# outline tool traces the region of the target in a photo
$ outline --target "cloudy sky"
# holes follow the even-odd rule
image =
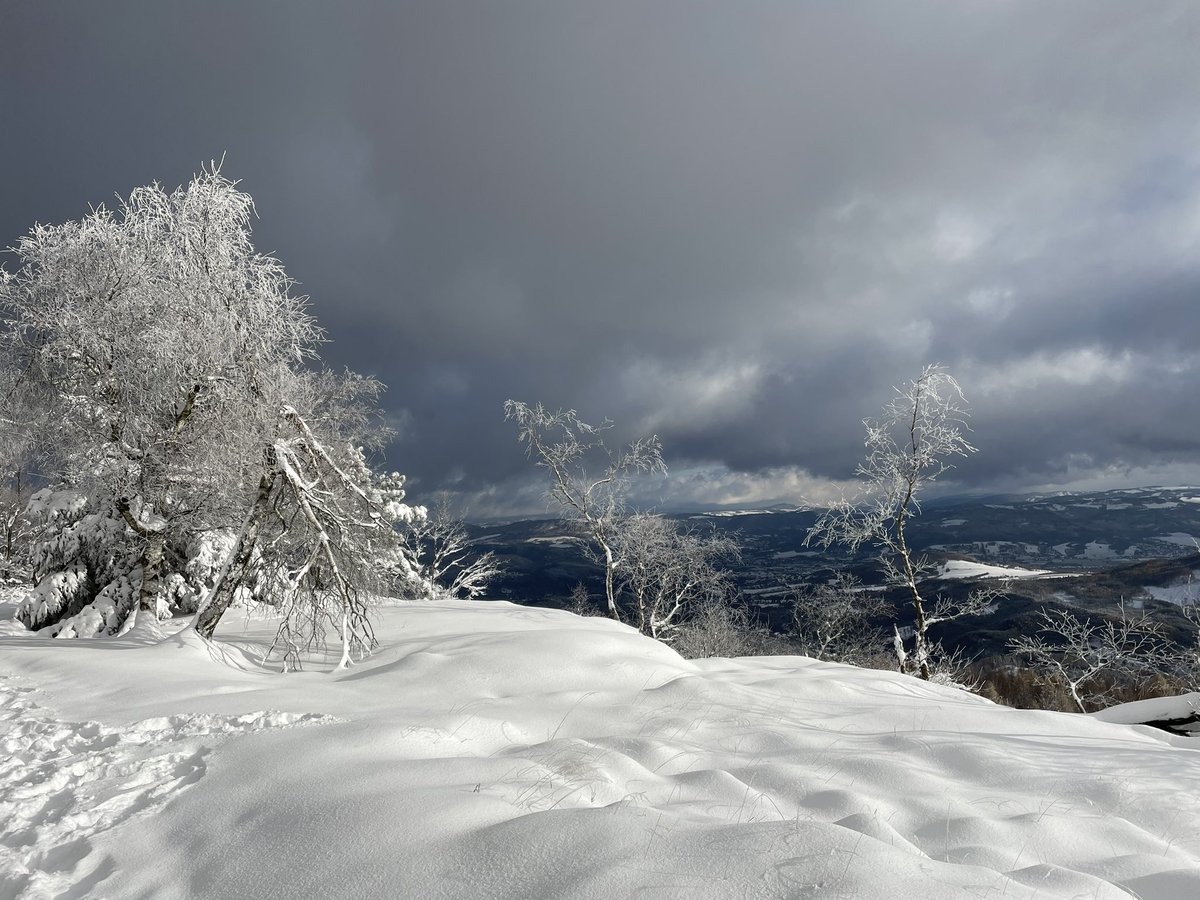
[[[955,471],[954,491],[1200,483],[1200,3],[1146,0],[878,2],[354,2],[0,2],[0,243],[10,245],[36,221],[63,222],[153,179],[175,186],[215,156],[257,201],[256,245],[277,255],[303,287],[331,339],[325,357],[386,381],[388,416],[399,432],[387,462],[409,474],[413,500],[450,488],[479,516],[540,510],[539,490],[500,407],[507,397],[577,408],[584,419],[614,419],[618,436],[658,432],[674,474],[646,494],[665,507],[822,499],[850,474],[861,450],[862,422],[929,361],[948,365],[971,401],[978,454]]]

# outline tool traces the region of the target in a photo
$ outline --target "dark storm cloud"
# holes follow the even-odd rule
[[[476,511],[499,511],[538,502],[521,478],[529,470],[499,409],[507,396],[577,407],[587,418],[613,417],[621,433],[660,432],[678,477],[646,488],[661,502],[754,502],[819,496],[854,467],[864,418],[928,360],[949,364],[973,401],[979,455],[957,471],[963,486],[1006,487],[1200,476],[1195,336],[1200,333],[1200,124],[1195,101],[1200,85],[1200,9],[1190,3],[1030,3],[424,3],[5,4],[0,76],[6,100],[0,239],[12,241],[35,220],[58,221],[151,179],[180,183],[204,160],[228,152],[226,168],[258,201],[257,245],[276,252],[309,294],[333,341],[325,356],[386,380],[390,416],[400,433],[389,460],[413,476],[414,494],[446,487],[475,498]]]

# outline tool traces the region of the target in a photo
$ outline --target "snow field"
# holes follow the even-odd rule
[[[0,683],[39,686],[4,708],[20,729],[54,728],[60,745],[5,771],[5,801],[21,804],[23,842],[0,860],[35,874],[14,896],[195,897],[590,897],[1053,898],[1081,897],[1187,900],[1200,894],[1200,741],[1080,716],[1003,709],[972,695],[896,675],[790,657],[692,662],[616,623],[509,605],[449,601],[383,609],[379,622],[380,652],[346,673],[255,671],[252,654],[269,640],[270,623],[251,621],[231,629],[219,653],[186,633],[147,647],[124,641],[62,643],[21,635],[0,636]],[[55,819],[59,807],[18,792],[76,770],[108,773],[85,784],[63,783],[73,808],[91,810],[127,783],[134,768],[148,773],[113,816],[75,847]],[[96,686],[99,696],[79,691],[80,671]],[[73,724],[90,707],[104,723]],[[43,855],[66,844],[63,866]]]
[[[133,816],[160,808],[172,796],[202,778],[206,759],[219,737],[319,720],[321,716],[263,713],[233,717],[186,715],[146,719],[115,730],[94,722],[63,722],[33,700],[34,690],[4,677],[0,687],[0,896],[81,897],[112,873],[111,863],[91,858],[91,838],[116,828]]]
[[[974,578],[987,579],[1022,579],[1035,578],[1054,574],[1047,570],[1039,570],[1008,566],[992,565],[966,560],[948,560],[939,568],[938,577],[945,580]]]

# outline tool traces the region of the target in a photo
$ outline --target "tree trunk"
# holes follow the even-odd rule
[[[1066,679],[1069,692],[1080,713],[1086,714],[1087,710],[1083,700],[1078,691],[1078,683],[1070,680]]]
[[[211,640],[219,621],[234,599],[237,582],[231,582],[228,575],[235,570],[239,573],[238,582],[248,566],[261,525],[267,514],[272,490],[278,474],[274,449],[267,451],[268,469],[260,480],[253,505],[210,593],[209,600],[198,612],[193,627],[204,639]]]
[[[931,672],[928,659],[927,625],[922,598],[917,587],[915,570],[911,558],[911,553],[906,543],[905,522],[914,487],[911,482],[896,519],[896,535],[905,577],[910,594],[915,615],[915,645],[914,649],[919,677],[924,680],[930,680]]]
[[[161,588],[161,574],[166,538],[164,530],[151,531],[145,538],[145,544],[141,555],[142,577],[138,595],[138,610],[157,615],[157,601]]]
[[[15,522],[15,515],[9,517],[5,524],[5,542],[3,564],[2,570],[0,570],[0,576],[5,582],[10,578],[13,553]]]
[[[614,573],[615,563],[611,549],[605,540],[601,539],[600,541],[605,557],[605,582],[606,598],[609,616],[615,620],[620,621],[620,616],[615,599],[614,580]]]
[[[129,528],[144,541],[140,559],[142,574],[137,603],[138,610],[157,614],[157,598],[161,588],[161,572],[166,543],[166,522],[161,520],[151,525],[144,524],[134,515],[130,499],[123,496],[116,501],[117,508]]]

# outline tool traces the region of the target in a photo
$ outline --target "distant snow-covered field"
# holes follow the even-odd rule
[[[686,662],[668,648],[611,621],[501,603],[439,602],[381,609],[378,653],[346,672],[329,672],[329,661],[312,660],[307,671],[283,675],[258,665],[273,623],[244,617],[229,623],[215,646],[182,629],[162,640],[50,641],[8,625],[0,634],[0,897],[452,898],[649,897],[929,898],[1074,898],[1176,900],[1200,897],[1200,740],[1080,716],[1006,709],[961,691],[897,675],[789,657]]]
[[[945,579],[966,579],[970,578],[993,579],[1020,579],[1035,578],[1054,574],[1048,570],[1032,569],[1010,566],[990,565],[968,560],[948,560],[939,568],[938,577]]]

